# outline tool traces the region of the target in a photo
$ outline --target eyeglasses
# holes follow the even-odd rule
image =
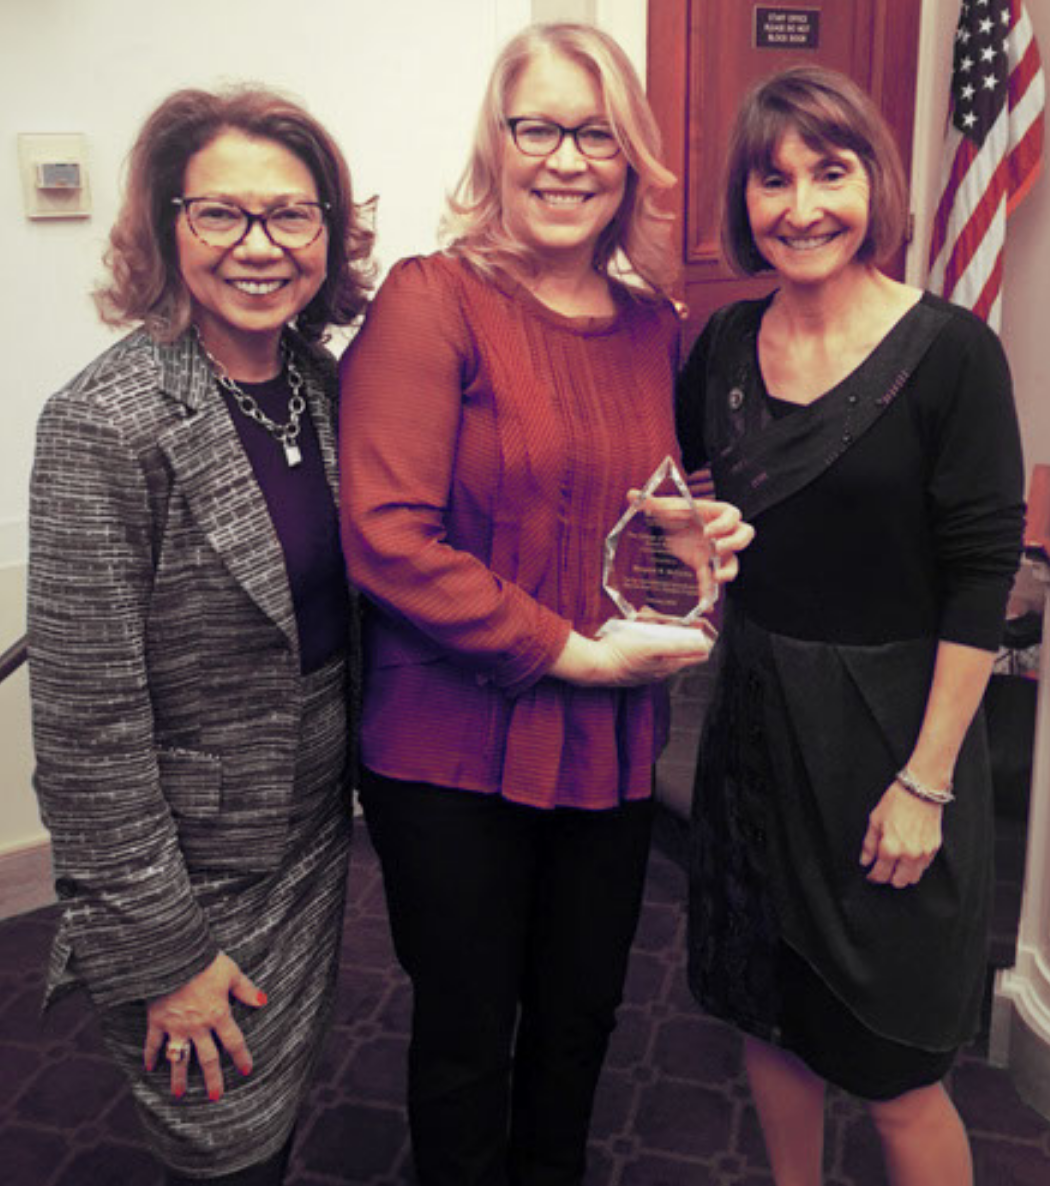
[[[306,248],[316,241],[325,226],[327,204],[305,201],[280,205],[262,214],[251,213],[235,203],[204,197],[172,198],[172,203],[183,210],[191,232],[204,243],[212,247],[229,249],[238,245],[248,236],[254,223],[259,223],[270,242],[281,248],[294,250]]]
[[[605,125],[595,123],[566,127],[552,121],[528,117],[516,117],[505,120],[517,148],[526,156],[538,158],[550,155],[558,150],[566,135],[571,135],[579,152],[585,157],[595,160],[605,160],[613,158],[621,152],[621,146],[611,129]]]

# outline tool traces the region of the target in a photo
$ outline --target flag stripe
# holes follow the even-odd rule
[[[1041,75],[1041,66],[1038,48],[1033,38],[1029,40],[1023,55],[1014,71],[1010,74],[1009,85],[1010,105],[1015,108],[1028,90],[1032,82]]]
[[[981,171],[994,166],[991,176],[981,189],[976,203],[972,208],[965,223],[957,233],[946,270],[945,279],[946,292],[952,290],[958,277],[965,269],[980,246],[997,209],[1006,193],[1009,174],[1008,158],[1004,157],[996,161],[996,152],[987,150],[994,147],[995,133],[986,142],[981,154]],[[1005,120],[1005,112],[1000,118]]]
[[[959,142],[950,155],[950,172],[936,211],[931,249],[931,258],[936,258],[940,253],[947,239],[947,232],[955,195],[960,188],[971,165],[977,155],[977,149],[973,142],[962,137],[955,128],[950,128],[949,141],[954,140]]]
[[[1024,199],[1041,172],[1041,160],[1043,144],[1043,126],[1041,122],[1031,127],[1025,137],[1015,150],[1011,157],[1011,162],[1017,166],[1016,173],[1017,180],[1013,183],[1008,201],[1008,214],[1012,214],[1017,205]]]
[[[973,306],[973,311],[983,319],[987,321],[991,310],[1001,291],[1003,270],[1003,251],[996,252],[993,268]]]
[[[943,295],[972,309],[992,273],[999,254],[999,240],[1002,234],[1006,207],[1001,203],[994,211],[989,221],[991,230],[979,241],[976,249],[953,279],[951,285],[944,284]]]

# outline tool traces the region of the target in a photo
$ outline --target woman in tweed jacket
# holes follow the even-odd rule
[[[139,325],[50,400],[40,421],[30,516],[30,653],[38,793],[52,839],[57,892],[65,907],[53,954],[47,997],[80,984],[92,995],[110,1053],[129,1078],[151,1143],[175,1183],[210,1181],[268,1186],[282,1181],[297,1112],[325,1033],[336,976],[349,839],[350,687],[357,664],[336,518],[333,361],[319,343],[327,324],[354,322],[365,304],[371,236],[354,205],[346,163],[329,135],[303,109],[268,91],[241,89],[221,94],[185,90],[168,97],[147,121],[131,154],[127,196],[106,256],[113,279],[96,297],[106,322]]]

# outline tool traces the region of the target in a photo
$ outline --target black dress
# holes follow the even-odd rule
[[[983,990],[986,920],[992,881],[991,794],[983,721],[977,716],[954,772],[957,801],[944,811],[944,848],[918,885],[902,891],[869,883],[858,858],[869,814],[910,754],[920,728],[939,640],[995,650],[1020,549],[1023,518],[1021,454],[1008,370],[997,338],[978,318],[926,294],[853,373],[809,406],[785,405],[765,392],[757,360],[757,331],[770,299],[740,303],[716,314],[695,347],[679,383],[678,422],[683,455],[690,471],[710,462],[718,496],[737,504],[758,533],[729,592],[718,691],[705,730],[694,800],[690,906],[690,983],[705,1009],[801,1055],[822,1077],[869,1098],[887,1098],[942,1077],[956,1048],[975,1030]]]

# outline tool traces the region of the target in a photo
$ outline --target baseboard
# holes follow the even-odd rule
[[[1041,985],[1020,975],[1017,968],[1000,970],[995,978],[989,1044],[989,1062],[994,1066],[1008,1069],[1020,1097],[1031,1107],[1045,1118],[1050,1119],[1050,1014],[1040,996]]]
[[[46,840],[5,852],[0,854],[0,920],[36,909],[54,902],[55,898],[52,875],[50,843]]]

